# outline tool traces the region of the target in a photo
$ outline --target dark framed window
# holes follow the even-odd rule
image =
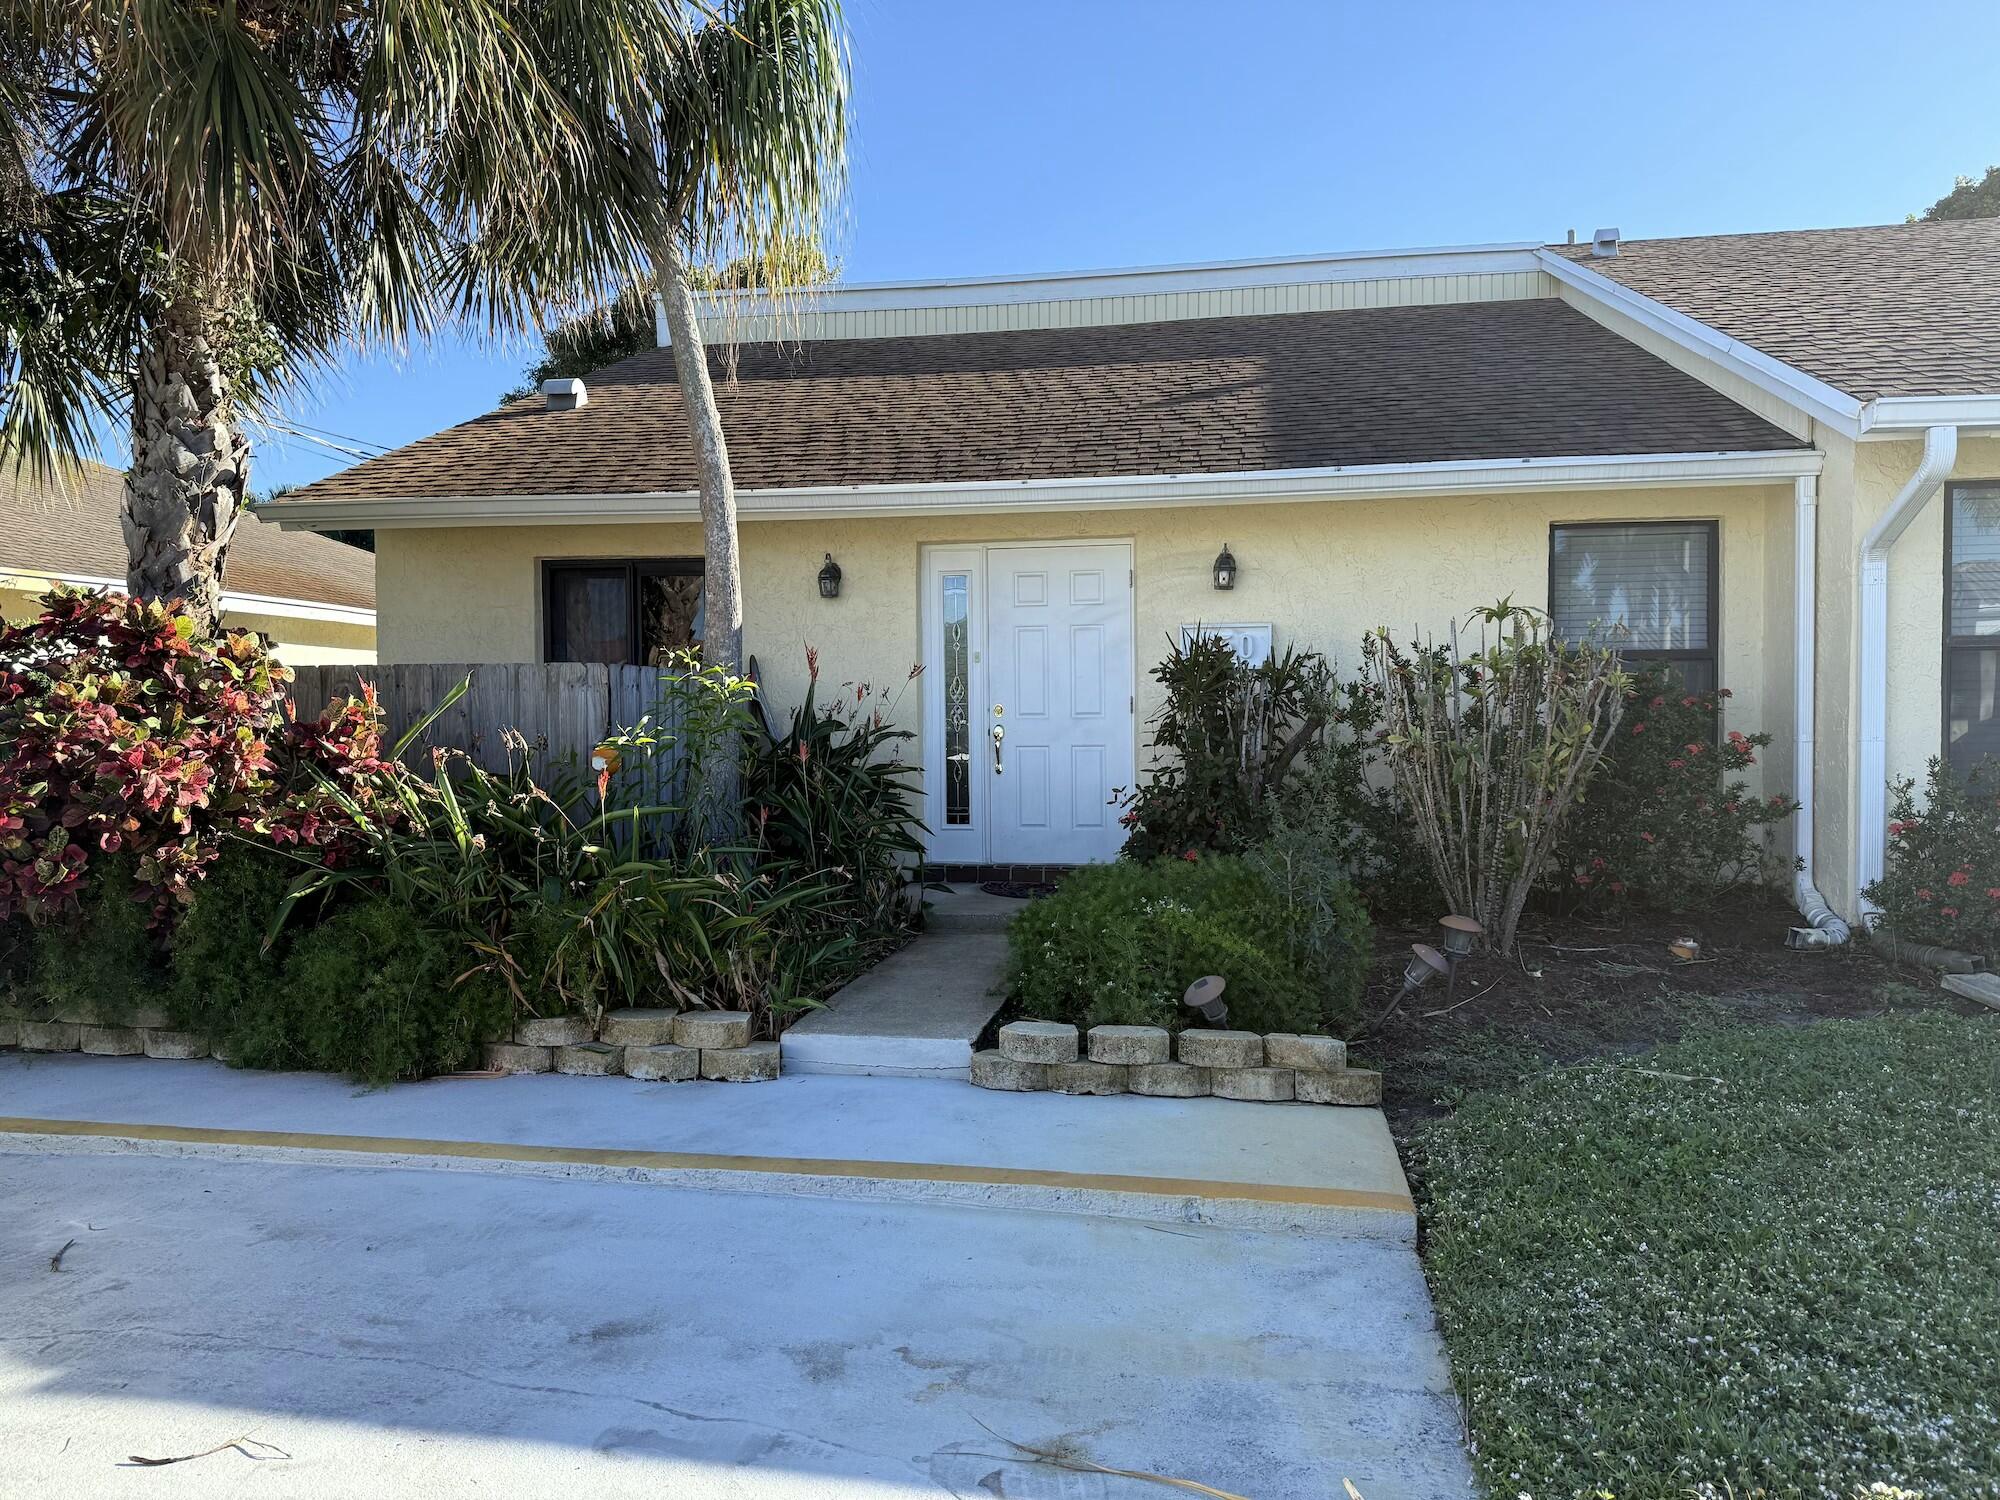
[[[1948,763],[1963,775],[1986,757],[2000,754],[2000,480],[1946,486],[1943,733],[1943,752]]]
[[[1579,639],[1593,632],[1617,645],[1625,661],[1636,670],[1655,664],[1674,668],[1689,692],[1706,693],[1719,689],[1719,527],[1715,521],[1563,523],[1551,527],[1549,599],[1554,629],[1559,638]]]
[[[702,559],[696,558],[546,561],[542,566],[542,594],[544,618],[544,660],[552,662],[599,662],[615,664],[657,664],[673,652],[697,648],[702,637]]]

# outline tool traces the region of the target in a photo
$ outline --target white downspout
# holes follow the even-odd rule
[[[1885,856],[1887,788],[1886,742],[1888,671],[1888,552],[1956,465],[1958,428],[1942,425],[1926,429],[1922,456],[1911,477],[1863,539],[1860,558],[1859,595],[1859,649],[1856,856],[1856,892],[1863,922],[1871,926],[1878,911],[1858,893],[1883,875]]]
[[[1795,479],[1794,656],[1795,671],[1794,704],[1795,731],[1794,796],[1800,807],[1794,815],[1794,851],[1800,865],[1793,882],[1793,903],[1809,925],[1791,928],[1786,943],[1793,948],[1828,947],[1843,944],[1851,937],[1849,925],[1835,913],[1816,887],[1814,874],[1817,500],[1817,478],[1809,474]]]

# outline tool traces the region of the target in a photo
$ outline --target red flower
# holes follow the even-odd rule
[[[1588,887],[1592,882],[1592,877],[1587,874],[1578,874],[1575,878],[1576,884],[1581,887]]]
[[[1655,842],[1655,835],[1649,832],[1642,832],[1638,835],[1642,841],[1648,844]]]
[[[1986,894],[1992,899],[2000,901],[2000,887],[1987,888]]]
[[[1947,878],[1947,885],[1954,887],[1960,887],[1969,883],[1970,875],[1966,870],[1960,869],[1952,872]]]
[[[1917,897],[1920,901],[1929,901],[1933,899],[1933,892],[1928,888],[1919,888],[1916,893]]]
[[[1684,769],[1686,765],[1686,761],[1680,758],[1676,758],[1668,761],[1667,765],[1670,770],[1677,770]]]
[[[1626,888],[1623,882],[1617,881],[1612,881],[1607,888],[1614,893],[1623,893]]]
[[[1958,908],[1950,906],[1940,907],[1940,914],[1947,917],[1956,917],[1960,914]]]
[[[1651,699],[1650,706],[1654,708],[1659,708],[1664,706],[1666,701],[1664,696],[1656,696]]]
[[[1644,732],[1646,725],[1642,722],[1633,726],[1631,733],[1636,736]]]
[[[1192,848],[1188,848],[1181,857],[1188,862],[1197,862],[1199,857],[1198,852]]]
[[[1891,836],[1899,836],[1912,826],[1908,821],[1892,821],[1888,826],[1888,831]]]

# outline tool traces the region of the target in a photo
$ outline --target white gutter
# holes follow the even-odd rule
[[[2000,395],[1959,395],[1949,396],[1881,397],[1869,402],[1863,417],[1864,436],[1906,439],[1916,431],[1942,425],[1964,428],[2000,428]]]
[[[1198,505],[1500,494],[1544,490],[1581,490],[1783,482],[1821,470],[1822,454],[1804,448],[1766,451],[1531,458],[1340,466],[1286,470],[914,484],[882,484],[738,490],[739,513],[743,520],[809,519],[829,516],[882,518],[1070,510],[1100,511]],[[258,513],[290,529],[599,523],[691,520],[700,514],[696,491],[609,494],[389,497],[339,501],[272,499]]]
[[[235,612],[351,625],[375,629],[378,620],[375,609],[332,604],[324,602],[225,590],[220,600],[224,614]],[[125,579],[106,576],[40,571],[0,571],[0,588],[39,594],[58,584],[74,588],[124,593],[128,587]]]
[[[1908,481],[1864,537],[1861,548],[1859,586],[1859,650],[1856,857],[1856,890],[1863,921],[1871,923],[1877,909],[1858,893],[1883,875],[1885,859],[1887,779],[1886,746],[1888,667],[1888,552],[1950,473],[1957,457],[1958,429],[1941,424],[1925,431],[1922,457]]]
[[[1794,717],[1795,721],[1794,796],[1800,807],[1794,815],[1794,853],[1800,864],[1793,881],[1793,903],[1809,925],[1791,928],[1787,942],[1793,948],[1837,946],[1850,940],[1850,926],[1835,913],[1815,885],[1816,656],[1817,480],[1804,474],[1795,481],[1794,636]]]

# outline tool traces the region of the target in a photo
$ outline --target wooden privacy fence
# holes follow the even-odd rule
[[[334,665],[295,666],[291,695],[299,719],[316,719],[332,700],[358,695],[363,683],[373,684],[387,724],[386,743],[393,743],[469,677],[469,690],[428,728],[404,758],[415,769],[428,769],[432,746],[457,749],[488,770],[504,770],[521,759],[507,744],[508,731],[517,732],[531,747],[539,781],[547,768],[571,764],[588,776],[590,753],[612,730],[631,727],[650,715],[654,734],[677,740],[681,727],[677,700],[666,694],[671,675],[656,667],[583,663]],[[680,754],[670,746],[647,757],[633,757],[621,774],[619,799],[631,806],[675,802]]]

